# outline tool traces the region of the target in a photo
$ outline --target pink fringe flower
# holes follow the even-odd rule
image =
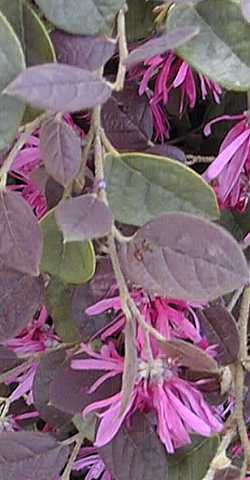
[[[196,103],[198,95],[198,82],[200,89],[201,96],[204,101],[210,93],[216,103],[220,103],[220,96],[222,91],[219,85],[200,74],[194,73],[191,67],[172,52],[170,51],[163,55],[157,55],[144,62],[143,64],[136,67],[131,71],[130,78],[134,78],[139,79],[140,83],[139,94],[141,95],[145,93],[150,97],[150,105],[153,115],[155,127],[156,138],[164,142],[164,138],[169,138],[169,125],[163,107],[168,103],[171,92],[177,89],[180,95],[179,104],[179,114],[181,115],[186,107],[193,109]],[[150,85],[151,80],[154,80],[154,87]]]
[[[199,343],[201,339],[199,323],[193,308],[199,305],[192,305],[180,300],[175,300],[159,297],[151,298],[141,290],[132,292],[131,294],[139,309],[146,321],[156,328],[168,340],[175,338],[179,338],[192,341],[194,343]],[[114,321],[101,332],[99,332],[103,341],[120,331],[125,326],[125,317],[121,309],[120,299],[117,295],[116,297],[108,298],[101,300],[94,305],[86,309],[85,313],[90,316],[94,315],[98,315],[112,308],[116,314]],[[143,347],[144,337],[143,332],[138,327],[137,338],[138,347]]]
[[[244,211],[248,203],[250,192],[250,130],[248,113],[243,115],[230,116],[226,115],[213,120],[205,128],[204,132],[207,136],[211,134],[211,126],[219,121],[228,120],[238,120],[238,123],[228,132],[221,145],[218,155],[205,172],[204,177],[208,182],[212,182],[218,197],[219,203],[221,208],[228,208],[235,209],[239,211]]]
[[[94,411],[98,411],[101,419],[97,433],[95,445],[100,447],[110,442],[119,430],[123,422],[129,418],[136,411],[146,412],[153,411],[157,418],[157,432],[168,453],[174,453],[175,449],[191,442],[190,433],[195,433],[208,437],[222,429],[222,425],[212,412],[204,400],[201,393],[196,389],[194,384],[180,378],[178,374],[178,367],[164,354],[158,349],[154,348],[154,358],[149,364],[139,352],[137,371],[137,379],[129,402],[125,412],[121,415],[121,392],[110,397],[93,403],[84,409],[83,416]],[[88,345],[82,345],[82,350],[89,355],[89,358],[80,360],[72,360],[72,368],[79,370],[98,370],[106,372],[90,387],[90,392],[94,391],[108,379],[122,374],[125,360],[116,352],[115,345],[111,342],[103,346],[100,353],[95,353]]]
[[[80,450],[77,460],[74,462],[72,470],[77,471],[84,470],[85,473],[88,472],[86,476],[85,475],[85,480],[112,480],[111,474],[107,471],[106,467],[103,462],[96,449],[92,447],[85,447]]]

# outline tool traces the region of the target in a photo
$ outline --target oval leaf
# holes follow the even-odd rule
[[[35,0],[47,18],[58,27],[70,33],[85,35],[96,35],[109,32],[112,20],[124,3],[124,0],[84,0],[84,2],[81,0]]]
[[[229,313],[227,309],[221,305],[217,304],[198,311],[197,313],[202,330],[210,345],[216,345],[216,359],[220,364],[225,365],[233,363],[238,359],[239,347],[240,344],[238,328],[233,316]]]
[[[41,155],[46,169],[50,176],[54,178],[57,182],[66,187],[74,178],[79,171],[81,159],[81,139],[71,127],[64,122],[53,117],[43,124],[40,135],[40,143]]]
[[[21,432],[15,432],[1,433],[0,440],[0,480],[9,480],[9,478],[16,480],[27,478],[30,480],[48,480],[59,474],[66,462],[69,454],[69,447],[61,445],[52,437],[45,433],[23,431]]]
[[[112,224],[112,214],[109,208],[100,200],[96,196],[89,194],[85,195],[63,201],[59,204],[55,211],[55,217],[58,225],[63,234],[64,242],[83,241],[104,236],[111,232]]]
[[[12,338],[21,332],[27,325],[42,304],[43,298],[43,285],[41,280],[12,270],[1,268],[0,273],[0,296],[1,300],[0,313],[0,340],[1,342]]]
[[[149,107],[148,99],[146,95],[139,96],[138,91],[138,86],[134,83],[129,82],[122,92],[114,92],[112,96],[102,108],[102,124],[106,134],[113,146],[117,149],[123,151],[136,151],[145,150],[148,146],[153,134],[153,122],[152,113]]]
[[[179,211],[188,212],[201,215],[208,218],[214,219],[218,217],[218,212],[216,200],[213,190],[202,180],[200,176],[187,167],[168,158],[142,154],[125,154],[118,156],[107,155],[105,162],[105,176],[107,183],[107,194],[109,203],[114,215],[115,219],[123,223],[141,226],[152,219],[157,215],[167,212]]]
[[[59,277],[63,282],[75,284],[79,284],[87,282],[93,275],[95,270],[95,257],[93,247],[91,242],[71,242],[66,244],[63,242],[63,238],[57,226],[54,215],[54,211],[50,211],[43,219],[41,223],[41,227],[43,232],[44,242],[44,248],[41,263],[41,271],[46,272]]]
[[[36,218],[31,208],[21,196],[14,192],[9,191],[0,193],[0,260],[5,266],[34,276],[39,274],[39,266],[42,254],[42,234]]]
[[[218,371],[218,366],[216,361],[210,356],[205,352],[198,347],[181,340],[175,340],[169,341],[158,341],[160,347],[163,352],[169,357],[175,360],[178,360],[178,363],[183,366],[189,368],[193,371],[217,373]]]
[[[249,274],[246,260],[239,246],[230,234],[220,227],[198,217],[191,215],[179,213],[170,213],[159,217],[146,225],[137,232],[128,245],[124,246],[121,255],[124,270],[131,281],[145,289],[148,293],[191,301],[200,302],[207,302],[240,287],[249,281]]]
[[[25,69],[25,60],[21,45],[11,26],[0,11],[0,42],[1,46],[0,67],[0,92],[21,72]],[[2,150],[12,142],[16,135],[19,126],[21,122],[24,111],[24,104],[17,99],[14,99],[0,93],[0,150]]]
[[[105,81],[101,80],[92,72],[68,65],[51,63],[40,66],[29,67],[22,73],[5,89],[5,93],[20,98],[32,106],[54,112],[73,112],[94,107],[105,102],[111,94],[111,89]]]
[[[167,26],[168,30],[174,30],[177,28],[185,28],[189,26],[197,27],[201,30],[199,34],[183,46],[177,49],[178,54],[198,71],[230,90],[241,91],[247,91],[250,87],[250,52],[248,47],[250,40],[250,26],[243,17],[241,11],[240,4],[232,0],[211,0],[198,3],[195,7],[181,4],[171,9],[168,17]]]
[[[115,41],[104,37],[93,37],[77,35],[71,35],[57,29],[56,31],[52,32],[51,36],[56,52],[58,62],[78,67],[92,71],[96,70],[106,64],[107,62],[115,52]]]
[[[167,459],[169,466],[169,479],[174,480],[203,480],[212,460],[214,457],[219,444],[219,436],[215,436],[211,438],[207,439],[197,436],[193,436],[192,445],[178,449],[174,455],[167,455]]]
[[[153,56],[160,55],[164,53],[168,50],[176,48],[184,44],[190,40],[200,32],[198,27],[187,26],[187,27],[174,30],[167,33],[159,37],[152,39],[145,43],[140,47],[132,51],[128,56],[125,62],[128,68],[134,65],[144,61],[153,57]]]
[[[99,452],[108,470],[116,480],[127,480],[131,479],[136,480],[168,480],[168,465],[166,452],[156,433],[154,428],[145,415],[137,413],[130,420],[129,427],[122,426],[122,427],[110,443],[103,447],[99,448]]]

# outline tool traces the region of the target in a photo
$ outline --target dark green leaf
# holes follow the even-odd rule
[[[239,3],[232,0],[211,0],[198,3],[195,7],[184,5],[179,5],[171,9],[168,17],[167,26],[168,30],[173,30],[177,28],[184,28],[188,26],[196,26],[200,29],[200,33],[185,45],[177,49],[178,54],[198,71],[230,90],[241,91],[247,91],[250,87],[250,51],[249,47],[250,39],[250,26],[243,17]]]
[[[41,270],[56,276],[60,278],[64,282],[74,284],[79,284],[87,282],[93,275],[95,270],[95,257],[93,247],[91,242],[72,242],[65,244],[63,242],[63,238],[57,226],[54,216],[54,211],[50,211],[44,218],[41,223],[41,227],[43,232],[44,242],[44,247],[41,265]]]
[[[24,70],[25,66],[25,61],[23,52],[19,41],[11,26],[0,11],[0,43],[1,47],[0,66],[0,92],[2,92],[5,88],[18,74]],[[4,149],[8,144],[12,142],[16,134],[24,112],[24,104],[19,100],[0,94],[0,150]]]
[[[143,0],[127,0],[128,7],[128,11],[126,15],[126,24],[127,38],[129,42],[135,42],[143,39],[150,36],[153,32],[155,27],[154,22],[155,16],[154,18],[153,9],[155,6],[154,0],[149,0],[146,2]]]
[[[123,223],[141,226],[156,216],[166,212],[171,212],[175,211],[188,212],[201,215],[208,218],[215,219],[218,217],[218,210],[215,196],[213,190],[202,180],[200,176],[187,167],[168,158],[142,154],[125,154],[118,156],[107,155],[105,162],[105,175],[107,183],[107,192],[109,203],[114,215],[115,219]]]
[[[80,336],[75,324],[71,318],[71,310],[72,296],[74,291],[74,287],[65,284],[55,277],[50,280],[50,282],[45,293],[45,304],[48,311],[53,320],[54,327],[56,332],[64,343],[69,343],[81,340],[80,339]]]
[[[161,216],[147,224],[139,230],[128,244],[124,245],[120,253],[123,268],[127,276],[132,282],[141,287],[151,294],[155,294],[197,302],[207,302],[242,286],[249,281],[249,275],[247,263],[241,249],[231,235],[222,228],[196,216],[180,213],[170,213]]]
[[[178,450],[174,455],[168,455],[167,459],[169,466],[169,480],[202,480],[206,473],[215,454],[219,444],[219,437],[217,436],[208,439],[203,439],[200,437],[194,437],[192,445]]]
[[[84,2],[81,0],[36,0],[36,2],[42,10],[45,16],[58,27],[70,33],[85,35],[97,35],[101,33],[108,33],[112,24],[112,20],[124,3],[124,0],[84,0]]]

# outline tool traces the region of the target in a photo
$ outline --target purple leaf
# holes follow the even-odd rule
[[[132,417],[128,427],[123,426],[109,444],[99,449],[99,452],[108,470],[116,480],[163,480],[168,478],[168,464],[165,450],[156,433],[154,428],[150,423],[146,416],[138,413]]]
[[[53,177],[55,181],[66,187],[74,178],[79,171],[81,159],[81,139],[71,127],[61,120],[54,118],[52,118],[43,124],[40,135],[40,146],[42,158],[47,171],[51,177]]]
[[[72,35],[60,30],[56,30],[51,33],[51,38],[55,49],[58,62],[82,68],[87,70],[94,71],[106,64],[109,59],[111,58],[115,51],[115,44],[114,40],[109,39],[106,37],[97,37],[77,35]]]
[[[184,164],[186,163],[186,157],[185,153],[179,148],[165,143],[163,144],[155,145],[149,148],[144,152],[153,155],[157,155],[159,156],[168,158],[173,159],[180,162]]]
[[[57,183],[52,177],[49,177],[46,184],[45,189],[45,193],[47,204],[48,210],[52,209],[58,205],[62,198],[63,197],[64,189],[61,184]]]
[[[246,21],[249,23],[250,23],[250,0],[241,0],[241,6],[242,12]]]
[[[150,110],[147,96],[138,96],[138,88],[136,84],[132,83],[127,83],[124,90],[118,93],[113,93],[112,97],[107,101],[102,110],[102,123],[106,134],[111,142],[117,150],[130,151],[139,151],[147,148],[149,140],[151,140],[153,133],[153,122],[151,110]]]
[[[60,445],[53,437],[45,433],[23,431],[21,432],[2,432],[0,438],[0,480],[19,480],[23,479],[36,480],[48,480],[59,474],[66,462],[69,454],[69,447]]]
[[[112,225],[112,214],[109,208],[100,200],[96,196],[89,194],[73,198],[71,198],[60,203],[55,212],[56,221],[60,229],[63,233],[65,243],[66,242],[83,241],[105,236],[111,231]]]
[[[36,218],[30,207],[20,195],[14,192],[9,191],[0,193],[0,260],[6,268],[13,268],[21,272],[36,276],[39,274],[39,266],[42,254],[42,234]]]
[[[186,213],[170,213],[161,216],[150,222],[140,229],[133,238],[121,251],[121,257],[126,275],[130,281],[143,288],[150,294],[154,294],[198,302],[207,302],[242,286],[249,281],[249,274],[246,260],[238,244],[228,232],[204,219]]]
[[[179,362],[181,366],[189,368],[193,371],[206,372],[218,372],[218,366],[216,361],[204,351],[198,347],[181,340],[175,340],[169,341],[157,341],[162,351],[169,357]]]
[[[74,289],[74,292],[72,297],[71,312],[70,317],[74,322],[79,332],[81,337],[85,342],[90,340],[96,333],[104,328],[112,320],[111,315],[107,312],[98,315],[88,316],[85,310],[100,300],[109,296],[111,287],[115,285],[116,282],[112,267],[111,260],[107,257],[103,257],[98,260],[95,275],[91,281]]]
[[[50,404],[50,387],[54,379],[61,371],[61,364],[65,361],[66,355],[64,349],[44,354],[37,368],[32,388],[35,408],[37,409],[42,419],[46,421],[50,426],[57,427],[70,422],[72,415],[64,413]]]
[[[105,373],[103,371],[99,371],[87,370],[89,371],[74,370],[69,366],[72,358],[63,363],[59,372],[59,369],[50,387],[50,404],[63,411],[72,415],[79,413],[90,404],[116,394],[120,391],[121,383],[120,375],[105,381],[97,390],[92,393],[89,392],[89,388]],[[79,359],[84,358],[81,356],[75,356],[74,359]]]
[[[110,96],[112,91],[108,84],[104,81],[99,79],[94,73],[75,67],[67,65],[51,63],[28,68],[22,73],[6,88],[5,93],[20,98],[32,106],[38,108],[52,111],[53,112],[75,112],[81,110],[95,107],[96,105],[104,103]]]
[[[0,275],[0,296],[1,300],[0,313],[0,340],[1,342],[12,338],[21,332],[27,325],[42,304],[43,300],[43,285],[41,279],[29,276],[16,271],[3,268],[1,268]]]
[[[0,374],[10,370],[15,367],[21,363],[21,361],[13,351],[2,345],[0,347]]]
[[[190,27],[186,26],[185,28],[176,29],[161,36],[150,40],[142,45],[141,47],[137,48],[131,52],[125,62],[128,68],[134,65],[149,59],[155,56],[160,55],[164,53],[168,50],[172,50],[184,44],[190,40],[199,33],[199,28],[191,26]]]
[[[217,304],[198,311],[197,313],[203,333],[206,337],[210,345],[216,345],[216,360],[222,365],[227,365],[235,362],[238,358],[239,346],[240,342],[239,339],[239,335],[236,323],[233,316],[229,313],[227,309],[221,305]]]

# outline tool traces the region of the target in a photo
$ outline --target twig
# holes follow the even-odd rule
[[[0,189],[3,190],[5,189],[7,178],[8,173],[11,167],[11,166],[20,150],[21,150],[29,138],[32,133],[40,126],[42,121],[45,117],[45,114],[43,114],[37,118],[32,122],[26,126],[25,131],[26,132],[22,133],[7,157],[0,169]]]
[[[241,296],[244,289],[242,286],[241,288],[235,291],[230,301],[227,306],[227,310],[231,313],[237,303],[240,297]]]
[[[84,433],[80,432],[79,433],[76,437],[76,440],[75,445],[70,457],[63,474],[61,478],[61,480],[70,480],[70,477],[74,463],[76,459],[84,439]]]
[[[188,154],[187,153],[186,158],[187,158],[186,165],[190,166],[199,163],[211,163],[214,159],[216,157],[212,156],[205,156]]]
[[[247,358],[247,346],[248,324],[250,305],[250,285],[247,285],[244,290],[241,304],[238,324],[240,340],[240,347],[238,361],[236,362],[235,377],[235,400],[236,404],[235,409],[235,414],[239,433],[244,454],[244,458],[246,462],[247,468],[250,466],[250,443],[248,437],[247,429],[244,418],[244,384],[245,374],[244,363]],[[243,474],[245,469],[243,467],[243,472],[240,477],[244,479]]]
[[[126,28],[125,15],[127,11],[127,7],[125,3],[125,6],[119,11],[118,18],[118,33],[119,55],[119,64],[117,77],[115,82],[113,85],[113,90],[119,91],[123,89],[125,80],[126,72],[126,67],[124,62],[128,55],[128,51],[126,35]]]
[[[213,480],[217,471],[221,469],[223,469],[228,468],[231,464],[231,460],[227,457],[226,452],[226,451],[233,439],[235,435],[236,431],[235,427],[234,429],[229,430],[224,436],[219,446],[206,474],[203,478],[203,480]]]

